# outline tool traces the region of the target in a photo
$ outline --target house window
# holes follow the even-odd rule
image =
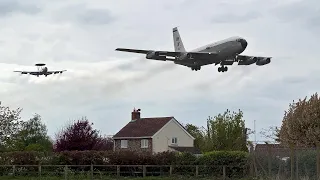
[[[141,148],[148,148],[148,139],[142,139],[141,142]]]
[[[128,140],[121,140],[121,148],[127,148],[128,146]]]
[[[178,138],[174,137],[173,136],[171,144],[172,143],[173,144],[177,144],[177,139]]]

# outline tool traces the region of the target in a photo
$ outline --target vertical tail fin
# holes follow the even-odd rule
[[[177,27],[174,27],[173,30],[173,34],[174,48],[176,52],[186,52],[186,50],[185,49],[182,41]]]

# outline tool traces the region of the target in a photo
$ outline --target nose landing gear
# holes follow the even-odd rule
[[[218,68],[218,72],[224,72],[228,71],[228,67],[224,66],[222,66]]]

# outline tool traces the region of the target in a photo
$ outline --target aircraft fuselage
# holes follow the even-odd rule
[[[47,76],[48,74],[47,75],[48,69],[47,67],[43,67],[39,72],[40,73],[36,76],[39,77],[39,75],[43,75]]]
[[[246,48],[248,43],[247,42],[244,38],[238,37],[232,37],[217,42],[206,45],[196,49],[189,51],[192,52],[213,53],[218,53],[218,54],[215,58],[207,59],[209,58],[200,59],[196,59],[196,60],[200,66],[216,63],[216,64],[221,62],[222,61],[230,59],[234,59],[237,55],[243,52]],[[178,62],[175,63],[180,64],[182,64],[180,63],[186,64],[182,61]]]

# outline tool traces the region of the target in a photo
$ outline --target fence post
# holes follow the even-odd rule
[[[170,176],[172,176],[173,167],[174,166],[170,165]]]
[[[146,177],[146,167],[147,166],[143,165],[143,177]]]
[[[65,180],[67,180],[67,173],[68,167],[69,166],[65,165],[64,172]]]
[[[42,173],[41,170],[41,164],[39,164],[38,167],[39,176],[40,178]]]
[[[13,168],[12,172],[13,170],[13,176],[15,176],[15,166],[14,164],[12,168]]]
[[[226,166],[223,166],[223,180],[227,179],[226,178]]]
[[[196,166],[196,177],[197,177],[199,173],[199,168],[197,164]]]
[[[117,176],[120,177],[120,167],[121,166],[117,165]]]
[[[253,159],[252,157],[253,162],[254,174],[253,178],[254,177],[257,177],[258,175],[257,160],[257,153],[256,155],[255,150],[253,150],[252,153],[253,157],[252,155]]]
[[[271,158],[272,160],[271,155],[272,157],[271,152],[271,148],[272,147],[268,146],[268,158],[269,156],[268,161],[268,175],[270,179],[272,176],[272,169]]]
[[[91,180],[93,180],[93,164],[91,164],[90,170],[91,176]]]

